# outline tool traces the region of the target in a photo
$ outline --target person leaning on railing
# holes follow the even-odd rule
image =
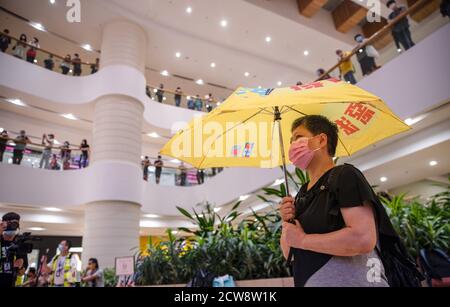
[[[351,52],[348,51],[344,52],[340,49],[336,50],[336,55],[338,55],[340,62],[339,68],[340,74],[340,80],[343,77],[346,82],[348,82],[352,84],[356,84],[357,82],[354,76],[354,74],[355,70],[350,56]]]
[[[20,59],[24,59],[25,55],[25,51],[27,44],[27,38],[25,34],[21,34],[20,38],[16,43],[16,44],[13,48],[13,56]]]
[[[82,62],[80,58],[78,53],[75,53],[74,56],[73,60],[72,58],[73,70],[73,76],[80,76],[82,72],[81,65]]]
[[[158,155],[158,159],[154,161],[155,171],[155,176],[156,184],[159,184],[160,182],[161,172],[162,174],[162,168],[164,164],[162,160],[162,159],[161,155]]]
[[[4,29],[3,34],[0,35],[0,49],[2,52],[6,52],[11,42],[11,40],[9,36],[9,29]]]
[[[21,130],[19,136],[18,135],[14,141],[15,143],[15,147],[13,151],[13,164],[20,165],[23,157],[23,154],[27,144],[31,143],[30,139],[29,139],[24,130]]]
[[[360,46],[367,40],[362,34],[358,34],[353,38],[358,44],[358,51],[356,55],[362,71],[363,76],[369,75],[374,71],[380,68],[375,62],[375,58],[379,57],[377,50],[371,45]]]
[[[43,134],[41,143],[45,146],[42,155],[39,166],[42,170],[42,168],[47,169],[49,168],[49,161],[51,157],[52,153],[52,148],[54,144],[55,139],[53,134]]]
[[[62,73],[62,74],[67,75],[69,73],[72,60],[71,61],[71,57],[68,53],[64,59],[60,65],[60,66]]]
[[[407,17],[405,16],[398,21],[393,25],[392,30],[392,35],[397,47],[400,51],[400,43],[406,51],[415,45],[411,37],[409,22]],[[398,6],[395,0],[389,0],[386,4],[388,8],[392,10],[388,17],[390,22],[395,19],[395,18],[403,13],[407,10],[404,6]]]
[[[9,138],[8,133],[6,130],[3,130],[0,135],[0,162],[4,161],[3,160],[3,156],[6,149],[6,146]]]

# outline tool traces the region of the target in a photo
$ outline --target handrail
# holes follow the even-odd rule
[[[1,35],[8,37],[13,40],[17,42],[25,45],[29,47],[33,48],[42,52],[53,56],[54,57],[58,58],[63,61],[65,60],[65,57],[63,57],[54,53],[39,47],[34,46],[30,44],[27,42],[20,41],[20,39],[18,39],[12,36],[2,32]],[[81,65],[87,65],[89,66],[96,63],[81,62]]]
[[[26,142],[27,145],[31,145],[37,147],[47,148],[50,147],[42,144],[30,142]],[[0,140],[1,139],[8,141],[6,142],[11,141],[15,143],[23,143],[25,142],[17,141],[16,139],[8,137],[9,138],[7,138],[0,136]],[[66,149],[62,147],[64,146],[55,147],[57,146],[51,146],[50,149],[53,150],[57,150]],[[74,151],[81,151],[81,149],[79,148],[74,148],[73,149],[74,145],[68,145],[71,146],[67,149]]]
[[[195,99],[196,97],[196,95],[190,95],[182,93],[182,94],[177,93],[174,91],[163,89],[161,90],[167,93],[174,95],[179,95],[183,97],[190,97]],[[159,89],[159,87],[149,84],[148,83],[149,88],[154,89]],[[220,101],[213,98],[212,102],[215,103],[220,103]],[[201,101],[209,101],[205,98],[199,97],[203,100]]]
[[[315,81],[319,81],[336,69],[341,63],[346,61],[350,59],[354,55],[362,48],[372,43],[376,40],[396,24],[402,19],[417,9],[422,5],[429,0],[419,0],[410,7],[404,12],[395,18],[382,28],[376,32],[369,38],[361,44],[359,44],[355,47],[353,49],[349,55],[343,58],[336,64],[319,76]]]

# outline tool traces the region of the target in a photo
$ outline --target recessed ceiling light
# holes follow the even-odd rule
[[[28,230],[35,231],[42,231],[46,230],[45,228],[41,227],[29,227]]]
[[[34,59],[34,63],[38,63],[38,60],[36,59]]]
[[[26,106],[26,104],[19,99],[7,99],[5,100],[12,104],[19,106]]]
[[[433,161],[435,160],[429,162],[430,167],[431,166],[436,166],[438,164],[437,161]]]
[[[169,76],[169,72],[167,70],[163,70],[161,73],[161,75],[165,76]]]
[[[278,186],[285,182],[285,179],[276,179],[274,183],[273,182],[272,186]]]
[[[203,85],[204,83],[205,82],[201,79],[200,79],[195,82],[199,85]]]
[[[86,44],[82,45],[82,48],[88,51],[92,51],[93,50],[91,45],[89,44]]]
[[[154,132],[150,133],[148,133],[147,136],[154,138],[159,138],[160,137],[158,133]]]
[[[280,82],[279,80],[277,83],[278,86],[281,86],[282,84],[281,80]]]
[[[159,215],[151,214],[145,214],[144,217],[151,218],[159,218],[160,216]]]
[[[155,93],[159,92],[158,91],[156,88],[152,91]]]
[[[407,125],[411,126],[417,123],[422,120],[427,116],[425,115],[421,115],[413,118],[408,118],[404,120],[406,121],[404,121]]]
[[[180,52],[176,52],[175,56],[178,58],[180,58],[181,57],[181,53]]]
[[[250,195],[243,195],[239,197],[239,201],[244,201],[250,197]]]
[[[72,73],[74,71],[71,69],[70,68],[69,73]]]
[[[72,114],[70,113],[66,114],[62,114],[61,116],[67,119],[72,120],[77,120],[79,119]]]
[[[30,22],[30,25],[36,29],[40,31],[46,31],[44,26],[40,23],[32,22]]]
[[[49,0],[50,4],[55,4],[55,0]]]
[[[214,62],[213,61],[210,65],[211,68],[215,68],[216,67],[216,63]]]
[[[271,37],[269,36],[268,35],[265,39],[265,40],[267,43],[271,42]]]
[[[166,101],[167,99],[167,97],[163,97],[163,101]]]
[[[220,211],[221,209],[222,208],[218,207],[213,209],[215,211],[213,212],[217,212],[216,213]]]
[[[223,27],[227,27],[228,23],[227,20],[222,20],[220,23],[221,26]]]
[[[262,86],[260,85],[259,84],[258,89],[262,89]]]
[[[188,101],[189,100],[191,99],[191,96],[188,96],[186,97]]]
[[[177,164],[181,163],[180,162],[180,161],[176,159],[173,159],[169,161],[172,163]]]
[[[310,51],[306,50],[303,52],[304,56],[308,56],[309,54],[309,52]]]
[[[175,235],[176,234],[178,234],[178,231],[174,230],[172,230],[171,233]]]
[[[47,208],[43,208],[43,210],[53,212],[60,212],[63,210],[58,208],[52,207],[45,207]]]
[[[4,128],[0,128],[0,133],[4,131]]]
[[[219,106],[221,105],[221,102],[217,102],[216,105]]]
[[[386,182],[387,180],[387,178],[385,177],[381,177],[380,180],[382,182]]]
[[[187,7],[186,10],[187,13],[190,14],[192,13],[192,7]]]
[[[244,73],[245,77],[249,77],[250,73],[248,72],[246,72]]]

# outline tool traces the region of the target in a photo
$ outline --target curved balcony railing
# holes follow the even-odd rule
[[[17,164],[24,166],[36,168],[42,168],[56,170],[69,170],[78,169],[83,167],[87,167],[89,163],[88,159],[85,161],[81,159],[81,148],[71,145],[67,147],[62,145],[52,146],[52,147],[37,143],[32,142],[31,140],[25,143],[25,149],[23,149],[22,154],[18,155],[18,160],[14,159],[15,154],[14,152],[17,147],[18,142],[17,139],[8,137],[0,137],[1,159],[2,163]],[[50,153],[47,158],[44,157],[43,153],[45,148],[50,148]]]
[[[79,146],[69,145],[68,149],[59,145],[50,147],[50,156],[47,163],[44,163],[43,158],[44,149],[49,147],[42,144],[28,141],[22,155],[19,165],[34,168],[40,168],[52,170],[74,170],[84,168],[89,166],[90,151],[87,159],[83,159],[81,150]],[[182,174],[181,168],[168,165],[164,165],[161,172],[159,184],[163,185],[192,186],[202,184],[210,178],[224,170],[220,168],[208,169],[199,172],[196,168],[185,167],[184,170],[185,175]],[[15,138],[5,137],[0,137],[0,154],[1,156],[0,163],[14,164],[14,151],[18,142]],[[155,157],[149,157],[151,165],[148,168],[147,181],[150,183],[156,183],[156,176],[155,167],[152,162],[158,159]],[[178,163],[180,162],[162,158],[163,163]],[[71,150],[67,157],[63,151]],[[36,137],[28,136],[29,139],[39,139]],[[143,168],[143,179],[144,177],[144,166]]]
[[[75,64],[72,56],[70,61],[62,56],[33,45],[28,42],[24,42],[8,34],[1,33],[2,36],[8,37],[11,41],[5,53],[36,65],[40,66],[49,70],[69,76],[85,76],[90,75],[98,71],[99,67],[99,63],[92,63],[80,61]],[[209,96],[198,97],[195,95],[190,95],[183,92],[177,94],[175,90],[167,89],[159,90],[159,87],[152,85],[147,85],[146,90],[147,96],[155,101],[165,104],[172,105],[194,110],[206,112],[210,111],[219,105],[220,101],[216,100],[213,95]],[[35,53],[29,54],[28,52],[33,49]],[[75,68],[75,65],[79,66],[79,70]]]
[[[0,34],[9,38],[11,42],[5,52],[6,53],[21,59],[53,71],[58,72],[70,76],[77,76],[75,75],[84,76],[89,75],[98,71],[98,64],[94,63],[84,62],[80,59],[75,61],[74,54],[70,54],[70,59],[47,50],[35,45],[30,42],[21,41],[15,37],[4,33]]]
[[[368,38],[366,38],[363,42],[358,44],[345,56],[330,68],[322,72],[315,81],[318,81],[329,78],[331,76],[336,77],[340,76],[340,72],[336,72],[341,64],[362,52],[365,47],[372,46],[381,40],[385,40],[388,35],[392,35],[391,31],[393,27],[404,19],[413,14],[430,0],[419,0],[402,13],[392,20],[387,22],[384,26]],[[383,55],[378,58],[385,64],[400,54],[406,51],[398,39],[392,36],[393,43],[389,43],[390,45],[385,48],[383,46]],[[425,38],[430,33],[423,33],[422,35],[414,38],[416,43]],[[380,67],[377,64],[374,71]],[[443,24],[445,23],[445,19],[443,19]],[[362,80],[357,77],[356,79]]]

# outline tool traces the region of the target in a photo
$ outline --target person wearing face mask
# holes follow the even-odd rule
[[[361,67],[362,72],[363,76],[368,75],[374,71],[379,68],[375,62],[375,58],[379,57],[377,50],[371,45],[366,45],[366,46],[359,48],[357,54],[356,52],[357,59]],[[358,43],[358,47],[363,44],[366,40],[362,34],[357,34],[353,39]]]
[[[104,281],[103,272],[99,267],[98,260],[95,258],[90,258],[89,261],[87,270],[85,275],[81,280],[86,283],[88,287],[104,287]]]
[[[0,288],[15,287],[16,281],[17,273],[28,265],[27,260],[27,255],[19,253],[12,253],[9,248],[13,245],[17,235],[19,234],[20,227],[19,223],[21,218],[19,214],[12,212],[3,215],[1,224],[0,249]]]
[[[283,198],[279,209],[283,222],[280,243],[284,255],[287,259],[290,252],[293,256],[293,272],[295,285],[302,287],[339,286],[389,287],[382,263],[375,249],[377,242],[377,229],[392,236],[396,235],[385,213],[381,212],[376,218],[382,222],[377,225],[374,210],[376,202],[373,191],[360,171],[350,164],[336,166],[333,159],[338,142],[338,127],[325,117],[318,115],[308,115],[295,120],[292,126],[291,146],[289,152],[289,159],[297,168],[308,171],[310,181],[302,186],[295,199],[289,196]],[[370,263],[377,263],[375,278],[369,278]]]
[[[42,145],[46,146],[45,147],[43,151],[42,156],[40,162],[40,168],[49,169],[49,161],[51,157],[52,153],[52,148],[54,145],[54,135],[52,134],[47,134],[49,135],[43,134],[42,141]]]
[[[59,254],[55,255],[44,270],[49,273],[51,286],[56,287],[75,287],[80,280],[79,265],[80,261],[78,255],[74,254],[69,251],[72,246],[71,240],[62,240],[58,246]],[[46,256],[43,256],[42,263],[46,263]]]

